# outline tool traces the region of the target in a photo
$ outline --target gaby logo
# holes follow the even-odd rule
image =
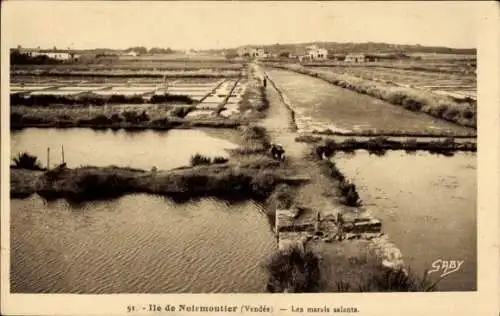
[[[438,259],[432,263],[432,270],[428,271],[429,274],[441,271],[441,273],[440,277],[444,277],[450,274],[458,271],[464,262],[464,260],[446,260]]]

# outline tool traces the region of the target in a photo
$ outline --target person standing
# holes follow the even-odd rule
[[[267,84],[267,80],[265,76],[263,79],[263,87],[266,88]]]

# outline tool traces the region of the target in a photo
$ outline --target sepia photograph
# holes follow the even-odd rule
[[[8,261],[7,285],[11,294],[142,294],[470,292],[478,291],[478,62],[478,10],[468,2],[241,2],[17,1],[2,4],[3,58],[8,62],[8,80],[2,82],[2,113],[8,152],[2,151],[8,210],[8,254],[2,245],[2,260]],[[267,312],[265,307],[207,307],[171,306],[176,312]],[[357,313],[356,307],[331,306],[286,308],[287,312]],[[172,311],[166,304],[129,307],[121,312]]]

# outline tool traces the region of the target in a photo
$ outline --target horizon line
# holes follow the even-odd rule
[[[236,49],[241,47],[254,46],[258,47],[259,46],[296,45],[316,43],[333,44],[381,44],[403,46],[413,46],[425,48],[444,48],[457,50],[477,50],[477,47],[460,47],[433,45],[414,43],[411,44],[407,43],[381,42],[377,41],[362,41],[344,42],[320,40],[312,40],[308,41],[304,41],[277,43],[244,44],[237,46],[203,48],[190,47],[188,48],[175,48],[171,46],[147,46],[139,44],[134,44],[127,47],[74,47],[66,47],[55,45],[51,47],[46,47],[38,46],[34,47],[30,46],[26,46],[19,44],[9,48],[14,49],[20,46],[23,48],[49,50],[55,47],[59,50],[91,50],[98,49],[121,50],[126,50],[135,47],[143,47],[149,49],[153,48],[170,49],[177,51],[196,50],[200,51],[219,50],[225,50]]]

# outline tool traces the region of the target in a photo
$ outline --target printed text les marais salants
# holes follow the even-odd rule
[[[145,306],[127,305],[127,313],[140,312],[208,312],[231,313],[272,313],[275,311],[299,313],[358,313],[359,309],[356,307],[334,306],[299,306],[293,305],[285,307],[275,307],[267,305],[208,305],[180,304],[176,305],[168,304],[164,305],[158,304],[149,304]]]

